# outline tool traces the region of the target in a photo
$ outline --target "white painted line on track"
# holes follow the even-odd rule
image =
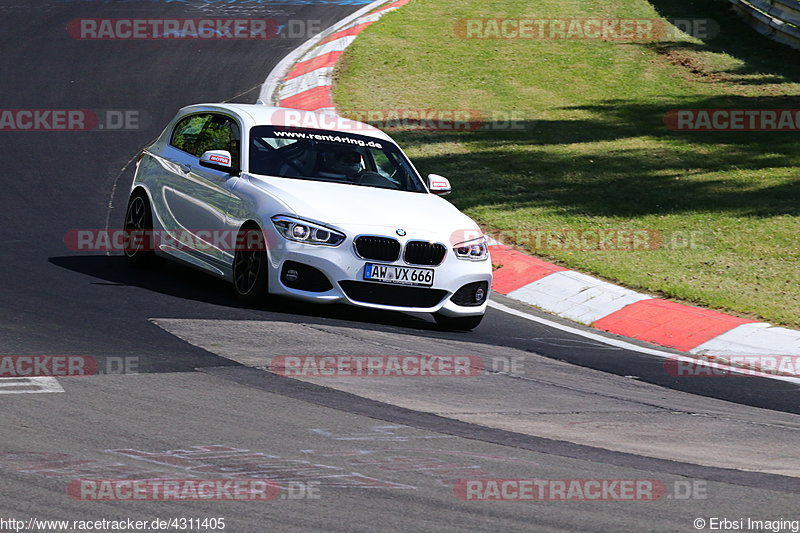
[[[682,362],[689,362],[715,369],[778,380],[800,385],[800,378],[760,373],[756,374],[751,370],[744,370],[733,366],[729,366],[708,361],[636,345],[622,340],[608,337],[563,324],[517,310],[500,303],[489,300],[488,306],[499,311],[542,324],[542,325],[586,338],[597,342],[631,351],[652,355],[667,359],[675,359]]]
[[[0,394],[53,393],[66,392],[55,377],[42,376],[40,377],[22,377],[0,378]]]

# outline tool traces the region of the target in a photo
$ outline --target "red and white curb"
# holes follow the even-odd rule
[[[501,267],[494,271],[493,290],[566,318],[612,333],[700,355],[800,355],[800,331],[728,315],[720,312],[682,304],[644,294],[606,282],[524,254],[507,246],[492,242],[492,262]]]
[[[261,89],[258,103],[310,111],[335,113],[331,90],[333,70],[339,58],[360,32],[386,14],[408,3],[411,0],[378,0],[367,5],[314,37],[287,55],[270,73]]]
[[[600,330],[702,356],[800,356],[800,331],[736,317],[715,311],[682,304],[636,292],[539,259],[494,241],[490,245],[493,264],[501,266],[494,272],[493,290],[521,302],[532,305],[559,316]],[[333,71],[339,58],[360,32],[385,14],[407,4],[410,0],[379,0],[370,4],[311,39],[289,54],[272,71],[262,87],[259,103],[336,115],[331,88]],[[665,352],[639,348],[661,356],[671,356]],[[509,312],[509,307],[493,305]],[[635,346],[625,342],[627,348]]]

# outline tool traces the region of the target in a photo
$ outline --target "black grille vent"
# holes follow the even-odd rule
[[[447,251],[446,247],[441,244],[422,241],[411,241],[406,244],[404,255],[404,260],[409,264],[433,266],[439,265],[444,259]]]
[[[281,274],[281,282],[288,287],[311,292],[325,292],[333,288],[332,284],[324,274],[319,270],[308,265],[292,261],[286,261],[283,266]]]
[[[435,306],[447,295],[447,291],[436,289],[421,288],[346,280],[338,283],[350,299],[356,301],[384,305],[402,307],[431,308]]]
[[[462,287],[451,297],[451,301],[461,306],[481,306],[486,300],[489,288],[488,283],[489,282],[483,281],[467,284]]]
[[[393,262],[397,260],[399,256],[401,247],[399,242],[392,238],[372,236],[359,236],[355,242],[355,247],[356,251],[360,257],[371,260]]]

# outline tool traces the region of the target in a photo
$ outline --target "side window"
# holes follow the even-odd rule
[[[171,145],[186,152],[199,157],[203,152],[197,153],[197,142],[203,129],[206,124],[213,116],[209,114],[198,114],[189,116],[181,120],[176,126],[173,132],[171,140]]]
[[[403,190],[421,192],[425,190],[416,178],[413,177],[414,173],[405,160],[400,157],[398,153],[385,151],[376,149],[369,149],[376,166],[376,171],[386,179],[396,184]]]
[[[233,119],[222,115],[211,115],[211,118],[205,124],[197,142],[195,150],[198,157],[208,150],[226,150],[230,152],[233,160],[232,163],[235,168],[240,168],[240,141],[241,139],[239,127]]]
[[[389,160],[385,153],[381,150],[377,150],[371,149],[370,151],[374,159],[377,169],[378,173],[388,178],[392,177],[396,170],[396,168]]]

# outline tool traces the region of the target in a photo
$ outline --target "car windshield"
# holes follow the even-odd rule
[[[280,177],[344,183],[354,185],[414,192],[427,192],[421,180],[395,144],[391,142],[360,135],[312,129],[264,126],[255,126],[250,131],[249,169],[251,173]]]

